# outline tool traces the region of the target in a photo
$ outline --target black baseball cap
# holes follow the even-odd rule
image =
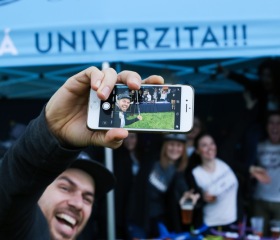
[[[163,138],[165,141],[169,141],[173,140],[178,141],[185,143],[187,140],[187,135],[185,134],[173,133],[175,134],[165,134]]]
[[[128,92],[125,92],[118,95],[118,100],[126,98],[126,99],[130,99],[131,101],[131,97]]]
[[[108,192],[113,189],[116,183],[116,181],[115,177],[111,171],[107,169],[104,165],[92,159],[86,152],[82,151],[78,156],[75,161],[71,164],[69,168],[76,168],[84,171],[90,175],[93,178],[95,182],[95,195],[98,197],[105,195]]]

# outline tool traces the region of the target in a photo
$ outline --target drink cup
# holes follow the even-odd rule
[[[262,217],[252,217],[251,219],[251,223],[252,231],[254,235],[257,235],[261,237],[263,236],[264,220]]]
[[[192,221],[193,209],[194,207],[192,201],[186,201],[182,204],[181,205],[181,209],[182,223],[185,224],[190,224]]]
[[[270,231],[271,229],[271,237],[274,239],[280,239],[280,227],[271,227]]]
[[[271,237],[274,239],[278,239],[280,240],[280,220],[272,220],[271,223],[270,232],[271,230]]]

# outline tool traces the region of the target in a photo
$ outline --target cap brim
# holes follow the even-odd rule
[[[113,189],[116,183],[116,179],[112,172],[108,170],[105,166],[98,162],[93,160],[83,159],[77,159],[71,164],[70,168],[75,168],[80,169],[91,175],[95,182],[95,193],[96,197],[99,197],[104,195],[108,192]]]
[[[165,134],[164,136],[164,140],[166,141],[170,141],[174,140],[172,141],[177,141],[181,142],[186,143],[187,139],[185,134]]]

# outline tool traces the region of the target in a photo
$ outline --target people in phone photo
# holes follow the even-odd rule
[[[157,89],[164,89],[168,92],[170,92],[166,101],[157,101],[151,100],[153,95],[154,97],[155,85],[148,85],[133,92],[122,85],[118,84],[107,101],[99,101],[97,94],[93,91],[90,92],[90,107],[88,110],[87,124],[90,129],[100,129],[123,128],[132,129],[136,131],[167,132],[183,132],[185,133],[191,130],[193,123],[193,106],[194,92],[192,87],[188,85],[179,85],[175,87],[170,85],[162,85]],[[171,103],[171,90],[172,92],[173,103]],[[95,117],[94,113],[98,114],[98,117]],[[142,93],[146,94],[146,98]],[[188,105],[186,105],[186,101],[188,101]]]
[[[127,114],[127,112],[130,106],[131,102],[131,98],[128,92],[123,92],[125,93],[122,93],[117,96],[116,105],[116,106],[113,117],[113,126],[116,127],[120,127],[122,128],[135,122],[140,121],[142,120],[142,116],[139,114],[136,118],[130,119],[128,119]]]
[[[160,91],[160,101],[165,102],[167,99],[168,89],[164,88],[163,87]]]
[[[148,89],[147,91],[147,97],[146,95],[147,99],[147,102],[151,102],[152,98],[151,94],[150,93]]]

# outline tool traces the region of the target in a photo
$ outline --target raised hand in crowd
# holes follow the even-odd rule
[[[257,166],[251,166],[249,170],[250,173],[252,177],[254,177],[256,179],[261,183],[267,184],[270,183],[271,180],[267,172],[264,168]]]

